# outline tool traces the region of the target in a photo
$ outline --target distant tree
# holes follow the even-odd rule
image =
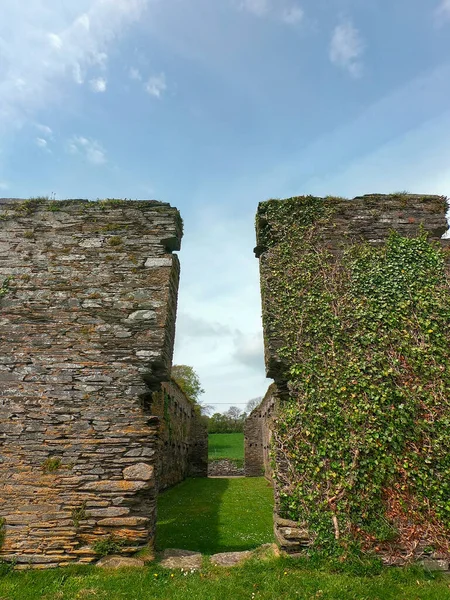
[[[260,397],[256,397],[252,399],[249,400],[246,405],[246,412],[249,414],[261,403],[262,399],[261,395]]]
[[[201,414],[208,415],[213,410],[212,406],[202,403],[198,398],[205,392],[201,385],[199,377],[192,366],[184,365],[173,365],[171,371],[171,376],[188,398],[199,407]]]
[[[198,376],[193,367],[186,365],[172,365],[171,376],[190,400],[194,402],[198,402],[200,395],[204,393],[204,391],[202,387]]]
[[[208,433],[230,433],[229,420],[224,414],[219,413],[215,413],[208,419]]]

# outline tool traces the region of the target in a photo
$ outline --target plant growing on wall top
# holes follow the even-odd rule
[[[192,366],[184,365],[172,365],[171,376],[190,401],[195,404],[203,414],[207,414],[211,411],[213,407],[204,404],[200,401],[200,397],[204,392],[198,375]]]

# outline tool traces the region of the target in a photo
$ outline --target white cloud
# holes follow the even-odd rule
[[[48,141],[42,138],[36,138],[36,142],[37,146],[43,149],[46,149],[48,145]]]
[[[53,33],[49,33],[47,37],[49,41],[50,45],[57,49],[61,49],[63,44],[61,37],[58,35]]]
[[[95,140],[81,136],[74,136],[69,140],[68,149],[70,153],[82,155],[87,161],[93,165],[104,165],[107,161],[105,151],[99,142]]]
[[[75,22],[75,25],[84,29],[87,31],[91,30],[90,29],[90,19],[88,14],[85,13],[78,17]]]
[[[270,11],[271,7],[268,0],[242,0],[240,5],[240,9],[260,17],[265,16]]]
[[[78,62],[73,65],[72,69],[73,79],[78,85],[80,85],[84,83],[84,76],[80,65]]]
[[[0,28],[0,37],[2,49],[2,65],[0,71],[0,96],[2,100],[0,108],[0,131],[23,125],[41,108],[62,101],[64,97],[64,83],[70,84],[71,80],[81,84],[89,74],[91,67],[105,68],[108,48],[130,25],[141,17],[151,0],[68,0],[50,9],[48,2],[40,0],[27,0],[26,12],[18,0],[2,0]]]
[[[140,72],[137,68],[133,68],[132,66],[129,71],[129,77],[133,80],[140,81],[142,80],[142,76]]]
[[[334,30],[331,41],[329,54],[331,62],[337,66],[347,70],[353,77],[359,77],[362,72],[362,63],[360,58],[364,50],[364,44],[360,33],[349,20],[337,26]]]
[[[89,81],[91,90],[97,93],[101,93],[106,91],[107,83],[106,79],[104,78],[96,78]]]
[[[446,19],[450,19],[450,0],[441,0],[441,1],[435,12],[436,17],[438,18],[442,17]]]
[[[226,325],[224,325],[216,321],[210,321],[203,318],[190,315],[182,312],[177,317],[177,334],[185,339],[188,338],[211,337],[209,338],[229,336],[233,335],[233,331]]]
[[[150,77],[145,87],[147,93],[153,97],[160,98],[167,89],[166,79],[164,73],[162,73],[159,75]]]
[[[303,20],[304,15],[304,11],[299,5],[294,5],[290,7],[283,10],[281,17],[282,21],[288,24],[294,25],[298,23]]]
[[[234,340],[235,348],[233,355],[237,362],[250,368],[260,372],[264,371],[264,344],[262,331],[258,331],[260,332],[244,335],[241,332],[236,335]]]
[[[39,123],[35,125],[38,130],[40,131],[43,136],[47,137],[51,137],[53,132],[51,128],[45,125]]]
[[[242,0],[239,5],[240,10],[250,13],[260,18],[270,16],[283,22],[290,25],[298,24],[304,18],[304,10],[297,4],[286,4],[288,3],[274,0]]]

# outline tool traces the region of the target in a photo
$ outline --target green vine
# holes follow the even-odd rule
[[[4,543],[6,534],[6,520],[2,517],[0,517],[0,551]]]
[[[10,283],[12,279],[11,277],[8,277],[4,279],[2,284],[0,287],[0,299],[6,295],[10,290]]]
[[[86,519],[87,518],[87,514],[86,510],[87,504],[86,500],[84,500],[79,507],[75,508],[72,509],[71,514],[72,521],[74,525],[74,527],[78,529],[80,525],[80,522]]]
[[[168,438],[170,442],[172,438],[172,424],[170,414],[170,405],[172,400],[169,394],[168,394],[164,390],[163,395],[163,411],[164,421],[166,425],[168,432]]]
[[[117,538],[112,534],[95,541],[92,547],[93,552],[100,556],[104,556],[116,554],[120,553],[122,549],[126,544],[126,540]]]
[[[260,220],[259,243],[270,249],[264,258],[263,295],[265,299],[265,330],[277,338],[277,351],[290,389],[275,422],[274,438],[280,507],[284,516],[307,524],[317,547],[335,549],[386,547],[394,541],[406,545],[426,538],[431,545],[448,551],[450,508],[450,347],[447,336],[450,319],[450,286],[446,278],[444,250],[437,244],[430,243],[424,233],[415,238],[405,238],[393,232],[379,248],[362,244],[353,245],[338,259],[321,241],[321,227],[334,211],[332,201],[327,208],[323,201],[310,198],[265,203],[267,219]]]

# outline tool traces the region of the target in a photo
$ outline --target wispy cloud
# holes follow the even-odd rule
[[[5,190],[9,189],[9,185],[8,183],[4,181],[0,181],[0,190]]]
[[[158,74],[160,75],[150,77],[147,82],[145,86],[146,92],[150,95],[157,98],[161,98],[164,93],[167,89],[166,78],[164,73]]]
[[[334,30],[331,41],[329,54],[331,62],[337,66],[346,70],[354,77],[359,77],[362,73],[362,62],[361,57],[364,50],[364,44],[360,32],[353,25],[350,20],[338,25]]]
[[[281,16],[281,20],[288,24],[294,25],[298,23],[303,20],[304,14],[304,10],[299,6],[295,5],[288,8],[284,9]]]
[[[36,138],[36,142],[37,146],[43,149],[47,149],[48,145],[48,141],[43,138]]]
[[[438,6],[435,11],[435,16],[439,19],[443,18],[446,20],[450,19],[450,0],[441,0],[440,4]]]
[[[98,166],[106,163],[107,161],[105,151],[99,142],[95,140],[81,136],[74,136],[69,140],[68,149],[71,154],[77,154],[83,156],[90,164]]]
[[[240,5],[240,9],[260,17],[264,16],[270,12],[271,6],[268,0],[242,0]]]
[[[177,335],[185,338],[214,337],[233,336],[233,331],[231,328],[216,321],[212,321],[199,317],[195,317],[183,312],[177,316]]]
[[[100,93],[105,92],[107,87],[107,82],[105,78],[100,77],[100,78],[91,79],[89,83],[90,87],[93,92]]]
[[[297,3],[289,4],[273,0],[242,0],[239,5],[240,10],[250,13],[260,18],[270,16],[287,24],[292,25],[298,24],[304,17],[304,11]]]
[[[53,132],[51,128],[45,125],[37,123],[35,126],[38,129],[42,136],[49,137],[51,137]]]
[[[151,0],[66,0],[63,10],[50,11],[42,0],[27,0],[26,19],[23,13],[23,5],[15,0],[2,0],[2,18],[0,22],[0,39],[2,43],[2,67],[0,71],[0,129],[23,125],[39,108],[48,107],[49,103],[62,101],[64,91],[61,84],[75,82],[80,85],[84,82],[91,68],[105,68],[110,43],[123,33],[129,24],[135,22],[142,14]]]
[[[245,335],[241,333],[237,334],[234,339],[235,350],[232,357],[240,364],[260,372],[264,370],[264,347],[262,330],[257,333]]]
[[[130,79],[137,81],[142,81],[142,76],[140,72],[137,68],[131,67],[129,70],[129,75]]]

